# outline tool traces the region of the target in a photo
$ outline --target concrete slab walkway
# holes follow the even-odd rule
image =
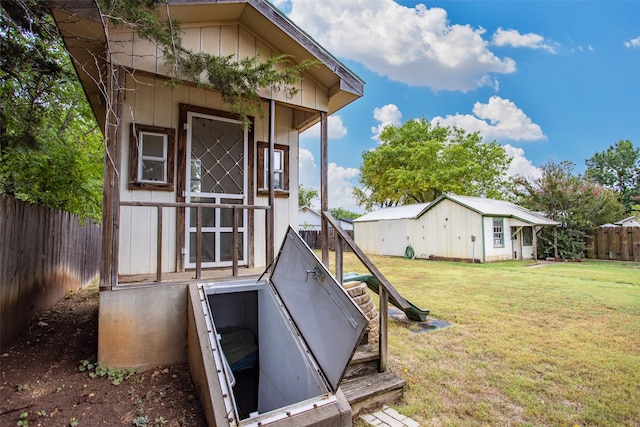
[[[406,416],[401,414],[395,410],[385,405],[382,409],[376,412],[360,416],[360,419],[372,426],[383,427],[420,427],[420,424]]]

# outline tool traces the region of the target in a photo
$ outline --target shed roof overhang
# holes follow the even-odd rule
[[[329,90],[328,115],[335,112],[364,95],[364,82],[266,0],[169,0],[169,11],[171,18],[183,24],[210,22],[236,22],[245,27],[272,46],[275,50],[291,56],[291,60],[296,63],[306,59],[318,61],[319,65],[308,68],[304,73]],[[106,104],[101,83],[106,81],[108,69],[108,42],[103,21],[95,0],[51,0],[51,9],[66,46],[73,58],[74,64],[93,110],[102,125],[106,109]],[[304,123],[303,128],[309,127],[320,119],[318,114]],[[167,17],[167,8],[159,8],[161,16]]]
[[[533,226],[559,226],[559,222],[552,220],[530,211],[517,205],[502,201],[475,197],[460,196],[443,193],[418,215],[419,216],[434,207],[443,200],[449,200],[462,206],[478,214],[483,217],[494,217],[513,218]]]
[[[104,129],[105,117],[107,106],[104,90],[107,76],[107,42],[105,30],[97,5],[94,0],[51,0],[50,9],[58,27],[66,48],[70,56],[93,112],[100,125],[101,129]]]

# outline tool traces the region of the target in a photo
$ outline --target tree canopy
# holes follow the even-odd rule
[[[97,220],[101,218],[102,158],[102,137],[85,96],[58,35],[56,27],[44,3],[36,0],[25,0],[24,2],[4,1],[0,7],[0,27],[2,55],[0,59],[0,194],[66,211]]]
[[[101,215],[103,156],[102,136],[83,92],[45,0],[7,0],[0,3],[0,84],[0,193],[99,220]],[[199,85],[217,89],[230,108],[248,123],[248,114],[262,114],[259,91],[263,86],[295,93],[300,72],[313,64],[310,60],[297,64],[290,64],[286,55],[269,58],[237,58],[192,52],[181,45],[179,22],[159,20],[155,8],[165,3],[160,0],[99,0],[99,8],[104,19],[114,25],[127,27],[158,46],[172,70],[171,80],[178,85],[185,77]],[[284,68],[275,66],[285,62]]]
[[[558,230],[558,248],[559,256],[564,259],[578,259],[583,257],[586,249],[585,240],[586,232],[600,225],[617,220],[623,212],[623,207],[617,199],[615,192],[574,173],[574,164],[567,161],[559,163],[549,161],[541,167],[541,177],[534,180],[527,180],[519,177],[515,181],[516,185],[514,190],[519,204],[533,211],[542,212],[549,218],[560,223]],[[552,230],[544,229],[540,235],[539,243],[541,247],[539,252],[545,256],[554,256]]]
[[[423,119],[411,120],[400,126],[388,126],[380,134],[381,143],[378,147],[362,154],[360,182],[363,186],[354,190],[358,204],[368,210],[375,206],[383,207],[432,201],[442,193],[447,192],[463,195],[501,198],[509,184],[505,174],[510,160],[504,148],[495,142],[485,143],[478,133],[469,133],[457,127],[445,127],[430,124],[429,120]]]
[[[337,219],[354,219],[359,217],[363,215],[362,214],[351,211],[347,209],[341,208],[330,208],[329,211],[334,218]]]
[[[315,188],[311,187],[305,187],[300,184],[298,188],[298,206],[301,207],[307,206],[308,207],[312,207],[313,200],[317,199],[319,194]]]
[[[635,210],[640,212],[640,168],[640,147],[634,147],[631,141],[627,140],[622,140],[603,151],[596,153],[585,161],[587,168],[585,176],[606,187],[615,191],[618,195],[625,208],[625,212],[628,214]]]

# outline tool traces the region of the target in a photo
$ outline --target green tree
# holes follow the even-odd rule
[[[341,219],[350,218],[352,219],[360,217],[362,214],[347,210],[343,208],[330,208],[329,211],[334,218],[337,219]]]
[[[501,198],[509,182],[506,178],[506,170],[510,161],[504,148],[495,142],[485,143],[478,133],[468,133],[457,127],[432,126],[427,119],[423,119],[411,120],[400,126],[390,126],[385,128],[380,135],[381,144],[374,149],[363,153],[362,157],[360,181],[362,187],[354,189],[354,194],[358,204],[368,210],[375,206],[391,206],[432,201],[445,191],[460,195],[483,196],[494,198]]]
[[[634,205],[640,204],[640,147],[635,147],[631,141],[627,140],[620,140],[619,142],[611,146],[602,152],[598,152],[585,161],[587,168],[585,175],[589,178],[600,184],[617,192],[620,200],[624,204],[626,214],[632,213]]]
[[[564,259],[578,259],[584,257],[586,232],[604,223],[615,221],[623,211],[623,207],[617,199],[615,192],[589,180],[582,176],[573,174],[574,164],[567,161],[557,163],[550,161],[541,167],[541,177],[532,181],[519,177],[515,179],[515,193],[519,204],[533,211],[542,212],[549,218],[560,223],[557,235],[559,256]],[[543,256],[554,256],[554,241],[553,230],[546,228],[539,234],[539,254]]]
[[[305,206],[312,207],[312,201],[318,198],[318,193],[317,189],[310,187],[305,187],[299,183],[298,192],[298,206],[301,207]]]
[[[0,84],[0,193],[98,219],[101,211],[101,186],[103,166],[101,135],[61,40],[45,0],[5,0],[0,5]],[[250,113],[262,114],[259,90],[265,86],[295,94],[300,72],[314,63],[309,61],[290,65],[287,54],[261,60],[257,57],[241,59],[191,52],[182,46],[180,38],[181,31],[178,22],[158,19],[155,8],[165,3],[159,0],[99,0],[99,6],[103,19],[115,25],[131,28],[144,38],[156,43],[171,68],[173,82],[177,84],[184,75],[198,85],[218,89],[232,111],[243,117],[246,125]],[[289,66],[275,68],[281,62]]]
[[[22,2],[5,1],[0,9],[0,26],[2,54],[0,58],[0,194],[43,205],[99,220],[101,216],[102,149],[100,132],[66,53],[58,36],[57,29],[44,3],[33,0]]]

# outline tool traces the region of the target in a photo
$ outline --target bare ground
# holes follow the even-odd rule
[[[80,365],[96,361],[97,349],[98,305],[99,293],[96,287],[70,293],[51,309],[34,318],[28,330],[0,355],[0,426],[7,426],[153,426],[205,426],[206,422],[186,363],[168,366],[160,366],[143,373],[120,372],[104,367],[104,376],[90,377],[89,373],[96,373],[95,367],[87,371],[80,371]],[[119,385],[112,384],[122,380]]]

